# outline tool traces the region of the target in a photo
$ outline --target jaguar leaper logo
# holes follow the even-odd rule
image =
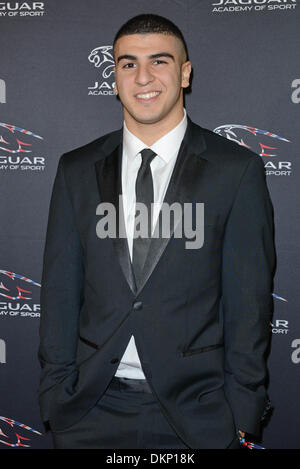
[[[94,86],[88,87],[89,90],[88,95],[113,95],[114,80],[114,68],[115,64],[113,56],[113,45],[108,45],[106,46],[100,46],[93,49],[88,56],[88,60],[98,69],[101,74],[100,79],[94,82]]]

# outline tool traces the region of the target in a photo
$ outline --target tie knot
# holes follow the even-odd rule
[[[157,154],[150,149],[148,148],[141,150],[142,161],[142,165],[140,166],[150,166],[151,161],[153,160],[156,155]]]

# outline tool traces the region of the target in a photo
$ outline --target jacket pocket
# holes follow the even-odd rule
[[[199,348],[194,349],[190,349],[183,351],[182,352],[182,357],[184,357],[188,356],[205,352],[208,352],[216,349],[221,348],[225,345],[223,344],[216,344],[214,345],[206,346]]]
[[[79,336],[79,340],[93,348],[97,350],[100,348],[99,345],[96,344],[88,340],[81,336]]]

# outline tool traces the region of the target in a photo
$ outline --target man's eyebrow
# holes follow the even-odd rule
[[[148,57],[152,59],[163,57],[171,58],[174,62],[175,60],[175,59],[173,55],[167,52],[163,52],[155,54],[154,54]]]
[[[154,54],[153,54],[147,57],[150,59],[156,59],[161,57],[165,57],[170,58],[174,61],[175,61],[175,59],[173,55],[167,52],[162,52]],[[117,59],[117,63],[124,59],[136,61],[137,59],[137,57],[133,55],[126,54],[119,56]]]
[[[122,59],[135,60],[137,59],[137,57],[132,55],[131,55],[126,54],[122,55],[117,58],[117,62],[120,62]]]

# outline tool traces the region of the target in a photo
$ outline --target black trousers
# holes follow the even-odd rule
[[[136,380],[120,378],[113,378],[105,393],[97,403],[80,421],[64,431],[52,432],[53,441],[55,449],[130,449],[161,448],[188,449],[169,424],[162,412],[156,399],[153,395],[148,384],[145,380]]]
[[[189,449],[168,422],[161,409],[146,380],[136,380],[121,378],[113,378],[105,393],[93,408],[78,422],[66,430],[52,433],[54,449]],[[228,449],[239,449],[240,445],[235,439]]]

